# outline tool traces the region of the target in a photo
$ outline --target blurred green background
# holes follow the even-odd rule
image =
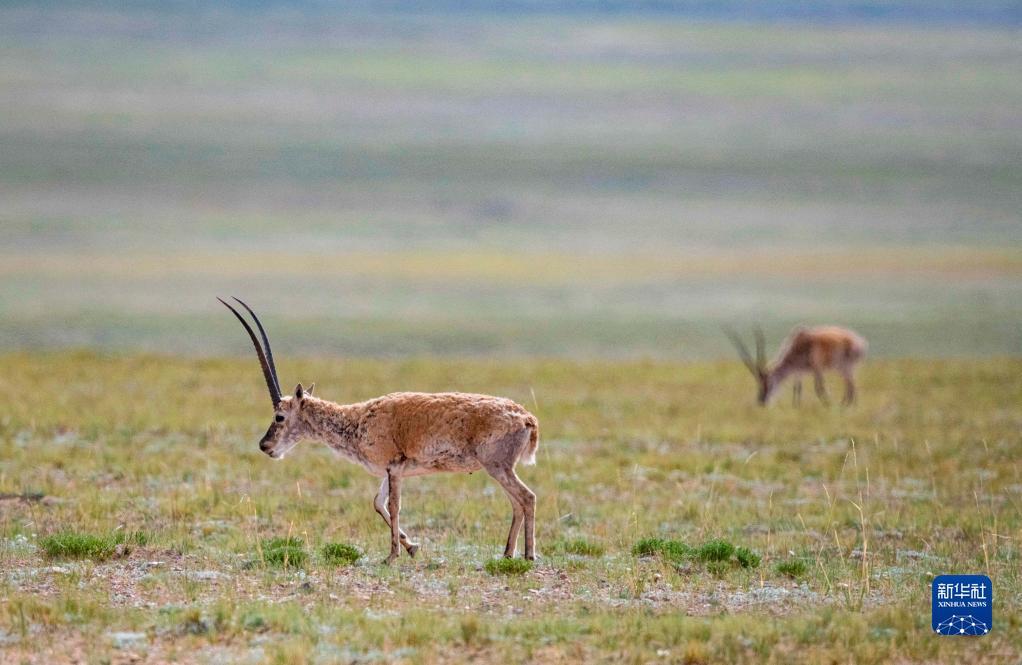
[[[129,7],[0,4],[0,351],[69,347],[206,355],[251,353],[243,334],[213,296],[241,295],[263,316],[279,355],[457,355],[700,358],[731,354],[718,325],[765,326],[772,349],[793,323],[840,322],[862,331],[877,356],[981,356],[1022,354],[1022,41],[1018,22],[991,20],[729,20],[726,14],[428,10],[378,13],[303,5],[160,6],[146,3]]]

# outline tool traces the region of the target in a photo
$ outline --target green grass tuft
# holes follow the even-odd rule
[[[130,532],[120,531],[101,535],[72,531],[63,531],[43,538],[38,542],[45,554],[52,558],[77,558],[99,560],[107,559],[115,555],[124,555],[129,554],[132,546],[144,546],[150,543],[151,537],[147,532],[139,531]]]
[[[695,558],[707,564],[711,574],[722,575],[735,562],[743,568],[757,568],[761,562],[761,556],[746,547],[736,547],[728,541],[719,539],[707,541],[695,549],[679,541],[650,536],[639,541],[631,548],[635,556],[659,556],[674,563],[678,563],[687,558]]]
[[[289,537],[275,537],[264,541],[262,545],[263,555],[263,560],[267,565],[277,567],[291,567],[295,568],[302,567],[307,563],[308,555],[304,547],[304,542],[301,538]]]
[[[639,540],[633,547],[632,551],[635,556],[650,556],[659,555],[668,560],[677,562],[692,555],[693,549],[686,544],[679,541],[654,537]]]
[[[44,537],[39,543],[46,555],[53,558],[78,558],[100,560],[110,558],[115,552],[118,544],[115,539],[107,535],[99,535],[68,531]]]
[[[709,541],[700,546],[695,553],[696,557],[702,561],[706,562],[717,561],[727,561],[735,553],[735,549],[734,545],[727,541],[718,539]]]
[[[349,565],[354,563],[360,559],[362,555],[360,551],[352,545],[341,543],[327,543],[322,546],[320,552],[324,561],[333,565]]]
[[[775,569],[778,573],[793,578],[799,578],[805,575],[808,571],[808,565],[803,559],[791,558],[777,563]]]
[[[502,558],[487,561],[484,566],[486,571],[491,575],[521,575],[530,571],[533,567],[533,563],[525,559],[517,559]]]
[[[735,557],[742,568],[755,568],[759,567],[761,560],[760,555],[748,548],[743,546],[735,548]]]
[[[594,557],[599,557],[603,556],[605,552],[605,548],[602,544],[582,539],[574,539],[561,542],[560,547],[564,552],[581,556]]]
[[[651,537],[642,539],[635,544],[632,549],[632,553],[636,556],[652,556],[659,553],[665,540],[660,538]]]

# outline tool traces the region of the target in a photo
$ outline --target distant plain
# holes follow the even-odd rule
[[[795,322],[833,321],[853,326],[871,338],[875,356],[997,356],[1022,351],[1022,115],[1022,50],[1016,28],[934,25],[801,25],[717,23],[665,17],[303,14],[284,10],[189,13],[12,7],[0,9],[0,224],[0,349],[77,347],[202,355],[245,352],[214,294],[241,294],[264,314],[282,348],[306,355],[429,355],[708,358],[728,353],[718,324],[764,325],[773,343]]]

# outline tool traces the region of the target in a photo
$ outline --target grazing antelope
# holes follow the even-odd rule
[[[801,399],[801,374],[811,373],[814,378],[815,392],[822,403],[829,403],[822,372],[826,370],[834,370],[840,373],[845,382],[845,391],[842,403],[848,405],[854,402],[856,393],[854,371],[857,364],[865,357],[868,345],[865,339],[853,331],[838,326],[796,326],[789,334],[772,364],[768,368],[765,358],[765,344],[762,331],[758,328],[754,330],[756,345],[756,358],[754,362],[743,342],[733,330],[725,329],[744,363],[757,380],[759,405],[766,405],[782,381],[790,375],[795,375],[796,381],[793,387],[793,402],[798,405]]]
[[[341,456],[357,464],[382,481],[373,506],[391,529],[391,545],[387,565],[398,557],[402,545],[413,558],[420,547],[399,527],[400,495],[402,478],[447,471],[469,473],[483,469],[501,485],[512,504],[513,518],[503,556],[514,558],[521,527],[525,527],[525,559],[535,559],[535,495],[515,474],[516,463],[534,464],[538,443],[538,421],[529,411],[511,400],[487,395],[459,393],[393,393],[355,404],[338,404],[312,396],[314,384],[306,391],[299,382],[292,396],[282,397],[268,338],[257,316],[244,302],[234,298],[252,317],[260,331],[262,346],[247,321],[230,304],[218,298],[242,323],[254,345],[273,404],[274,418],[258,447],[273,459],[281,459],[303,438],[322,441]]]

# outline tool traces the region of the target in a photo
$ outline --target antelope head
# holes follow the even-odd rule
[[[233,307],[222,299],[218,298],[238,319],[243,325],[253,344],[263,372],[274,410],[274,418],[259,444],[259,449],[274,459],[280,459],[302,439],[308,436],[307,426],[300,416],[301,409],[306,397],[311,396],[316,384],[312,384],[308,390],[304,389],[301,383],[297,385],[293,395],[282,396],[268,336],[256,315],[249,306],[237,298],[232,298],[249,313],[255,322],[261,336],[262,344],[244,317]]]
[[[769,400],[776,386],[771,373],[766,367],[765,350],[765,340],[761,329],[757,326],[754,330],[754,335],[756,347],[756,355],[754,360],[738,334],[730,328],[725,328],[724,331],[735,347],[741,359],[756,381],[758,390],[757,401],[761,406],[765,406]]]

